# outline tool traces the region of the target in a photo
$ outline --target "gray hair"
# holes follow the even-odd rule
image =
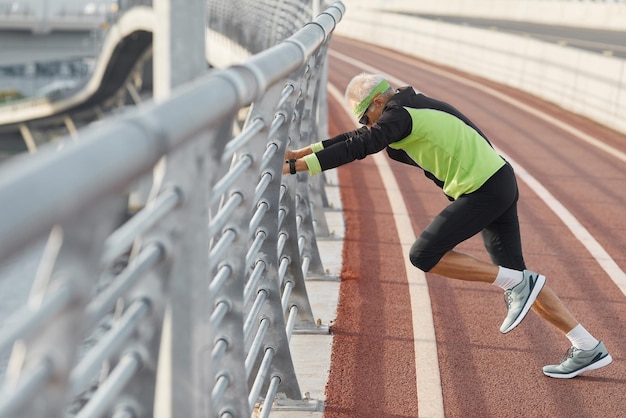
[[[366,98],[378,84],[382,82],[386,78],[382,75],[378,74],[361,73],[353,78],[346,87],[345,96],[345,103],[352,109]],[[386,98],[393,96],[394,92],[393,88],[390,88],[382,94],[381,97]]]

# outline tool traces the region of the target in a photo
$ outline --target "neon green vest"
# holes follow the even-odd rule
[[[405,107],[412,119],[412,131],[408,136],[399,141],[388,144],[391,148],[403,150],[420,166],[425,170],[431,173],[444,183],[443,190],[449,196],[456,199],[460,196],[477,190],[497,171],[506,163],[480,134],[461,120],[445,112],[432,109],[417,109]]]

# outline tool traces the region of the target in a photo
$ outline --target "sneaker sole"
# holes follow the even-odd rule
[[[598,369],[607,366],[612,363],[612,358],[610,354],[606,354],[608,355],[599,360],[585,367],[567,374],[544,372],[544,375],[549,376],[547,377],[566,379],[575,377],[581,373]]]
[[[501,330],[501,333],[505,334],[513,330],[523,320],[530,309],[534,303],[538,295],[544,287],[546,280],[545,276],[541,275],[538,275],[535,285],[525,305],[520,313],[516,319],[509,327],[504,330]]]

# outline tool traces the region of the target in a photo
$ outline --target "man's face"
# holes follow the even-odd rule
[[[384,100],[379,97],[374,100],[367,110],[366,113],[368,117],[368,122],[367,126],[369,127],[377,122],[381,115],[385,105]]]
[[[363,116],[358,122],[369,127],[370,127],[377,122],[381,115],[384,108],[385,102],[382,98],[376,97],[371,103],[366,110]]]

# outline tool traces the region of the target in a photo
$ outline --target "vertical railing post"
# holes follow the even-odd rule
[[[258,353],[250,352],[252,343],[246,345],[247,356],[251,358],[250,363],[254,365],[251,372],[256,372],[268,347],[272,347],[274,355],[267,377],[261,388],[261,394],[266,394],[272,376],[280,379],[279,391],[286,394],[290,399],[298,399],[302,397],[292,361],[286,327],[284,306],[281,305],[282,289],[279,272],[281,263],[286,262],[277,252],[279,237],[279,219],[283,219],[280,213],[281,174],[290,124],[297,95],[297,80],[288,80],[286,85],[278,83],[270,88],[254,106],[249,116],[252,120],[259,117],[271,124],[270,130],[261,132],[249,142],[255,154],[273,155],[258,166],[259,180],[266,176],[271,176],[271,180],[254,205],[267,205],[267,211],[257,227],[250,231],[251,238],[263,233],[266,237],[259,249],[252,265],[247,265],[248,275],[261,263],[265,268],[261,277],[250,291],[250,295],[257,295],[262,292],[267,295],[251,333],[250,342],[255,338],[263,320],[268,321],[269,325],[261,341]],[[256,373],[252,373],[251,382],[256,379]],[[300,309],[311,309],[305,305]]]
[[[211,338],[206,325],[209,312],[206,302],[208,298],[208,199],[211,164],[208,134],[201,134],[193,142],[157,165],[151,195],[157,195],[159,188],[157,170],[162,169],[163,183],[172,182],[183,190],[184,202],[177,215],[178,219],[162,224],[161,231],[166,235],[176,237],[175,248],[170,249],[174,254],[168,286],[169,298],[164,316],[159,360],[157,401],[164,403],[154,412],[163,417],[200,417],[208,407],[209,389],[204,376],[211,352],[198,353],[199,347],[207,347]],[[181,2],[170,0],[154,0],[153,5],[158,22],[153,36],[154,52],[154,96],[156,101],[167,100],[172,90],[205,74],[207,69],[205,45],[206,15],[206,2],[202,0],[188,0]]]
[[[328,65],[327,58],[328,42],[321,47],[320,56],[321,57],[316,66],[316,72],[319,76],[316,83],[314,95],[316,99],[313,108],[314,113],[312,117],[313,121],[313,126],[311,142],[327,139],[328,135],[328,99],[327,93],[328,75]],[[319,175],[309,180],[312,199],[311,208],[316,236],[319,238],[330,238],[330,231],[326,219],[324,209],[328,207],[328,201],[325,190],[326,184],[326,177],[324,172]]]
[[[315,207],[322,209],[323,205],[321,196],[324,192],[322,186],[316,190],[317,194],[311,193],[311,183],[316,181],[308,176],[298,176],[296,192],[298,198],[296,203],[298,214],[300,218],[298,233],[298,237],[303,239],[301,251],[302,256],[307,259],[305,277],[309,272],[319,275],[324,275],[324,270],[316,240],[316,233],[314,225],[313,211]],[[325,59],[325,50],[321,47],[318,52],[308,59],[306,81],[302,87],[302,96],[297,111],[302,116],[294,131],[294,136],[296,140],[295,148],[300,148],[318,140],[316,127],[317,121],[317,99],[319,74],[323,68],[320,62]],[[318,212],[320,227],[324,232],[325,221],[323,212]]]

